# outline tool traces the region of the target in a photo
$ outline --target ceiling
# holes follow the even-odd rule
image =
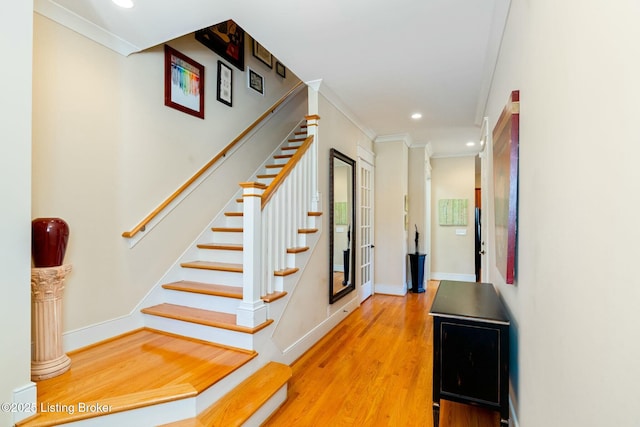
[[[135,0],[133,9],[121,9],[108,0],[34,0],[34,10],[124,55],[128,55],[231,18],[305,82],[322,79],[321,90],[371,137],[383,140],[400,136],[413,145],[429,144],[434,157],[473,154],[479,151],[480,127],[507,14],[510,0],[329,0],[319,1],[303,0]],[[419,121],[409,118],[415,111],[423,115]],[[474,147],[466,147],[469,141],[477,142]]]

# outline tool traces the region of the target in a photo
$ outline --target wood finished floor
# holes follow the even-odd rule
[[[431,281],[425,294],[408,294],[404,297],[381,295],[375,295],[368,299],[329,334],[292,365],[293,377],[289,383],[288,401],[263,425],[267,427],[290,426],[317,426],[328,427],[351,426],[413,426],[428,427],[433,426],[432,409],[432,319],[428,313],[439,282]],[[499,425],[499,413],[467,405],[463,405],[442,400],[439,427],[495,427]]]
[[[91,414],[54,409],[41,412],[41,408],[47,409],[52,405],[77,408],[79,404],[98,403],[109,406],[109,413],[195,396],[258,355],[251,351],[226,348],[195,340],[148,329],[140,329],[107,341],[69,353],[71,360],[71,369],[60,376],[38,382],[37,388],[38,414],[24,422],[17,424],[21,427],[44,426],[56,426],[63,422],[88,418]]]

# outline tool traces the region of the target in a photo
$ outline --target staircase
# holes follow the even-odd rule
[[[69,354],[73,363],[70,372],[38,384],[38,403],[53,399],[70,407],[89,402],[108,402],[110,411],[76,414],[39,409],[38,413],[17,426],[62,425],[71,421],[90,426],[140,426],[173,423],[177,425],[218,425],[216,420],[224,420],[224,425],[258,425],[286,399],[286,383],[291,374],[291,368],[271,361],[274,345],[269,343],[274,321],[282,313],[288,294],[294,287],[311,247],[318,241],[318,213],[313,211],[315,153],[305,123],[301,125],[263,165],[228,204],[224,212],[213,221],[144,301],[154,302],[142,308],[144,328]],[[215,354],[226,354],[215,358],[225,361],[219,366],[212,366],[211,356],[196,359],[189,354]],[[92,361],[101,360],[103,372],[93,372]],[[83,371],[95,378],[79,380],[78,374]],[[190,367],[171,368],[179,359]],[[184,380],[194,372],[199,372],[202,377]],[[172,375],[186,368],[188,373]],[[245,407],[241,412],[227,409]],[[178,348],[189,349],[185,356]],[[82,386],[94,391],[82,392]],[[153,344],[162,341],[164,348]],[[64,388],[73,389],[65,395]],[[106,392],[102,397],[96,389]]]

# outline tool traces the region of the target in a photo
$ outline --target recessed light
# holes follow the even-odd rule
[[[133,8],[134,6],[134,4],[132,0],[112,0],[113,3],[120,7],[125,8]]]
[[[422,118],[422,114],[420,113],[415,113],[411,115],[411,118],[415,120],[419,120],[418,119]]]
[[[475,146],[475,142],[471,141],[470,141],[466,143],[466,146],[470,147]]]

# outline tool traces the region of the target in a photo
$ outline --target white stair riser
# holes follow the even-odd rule
[[[236,314],[238,306],[241,301],[240,299],[218,296],[188,292],[165,289],[163,290],[164,302],[172,304],[186,306],[194,308],[202,309],[221,312],[232,314]]]
[[[225,225],[226,227],[235,228],[242,228],[243,226],[243,217],[241,216],[225,216]]]
[[[220,271],[199,269],[195,268],[183,268],[184,271],[182,280],[209,283],[222,284],[230,286],[243,286],[243,273]]]
[[[230,250],[212,249],[208,249],[200,248],[198,251],[198,259],[202,261],[211,261],[229,263],[236,263],[241,264],[243,260],[243,252],[239,250]]]
[[[289,158],[274,158],[273,160],[273,164],[284,165],[291,159]]]
[[[243,239],[243,232],[233,232],[215,231],[212,238],[214,243],[222,243],[241,244]]]
[[[279,389],[276,393],[265,402],[263,406],[248,419],[243,425],[243,427],[258,427],[264,424],[264,423],[287,399],[288,386],[286,384]]]
[[[275,178],[260,178],[259,177],[258,182],[268,186],[268,184],[269,186],[274,179]]]
[[[282,167],[274,168],[273,167],[269,168],[265,168],[264,173],[267,174],[276,174],[280,173],[280,172],[284,166],[283,164]]]
[[[217,344],[229,346],[249,350],[254,350],[253,335],[246,333],[239,332],[203,325],[152,315],[144,314],[146,326],[155,329]]]
[[[120,412],[111,413],[64,424],[69,427],[73,426],[92,427],[111,427],[115,426],[126,427],[130,426],[143,427],[150,427],[197,416],[196,403],[197,397],[189,398],[172,401]]]

